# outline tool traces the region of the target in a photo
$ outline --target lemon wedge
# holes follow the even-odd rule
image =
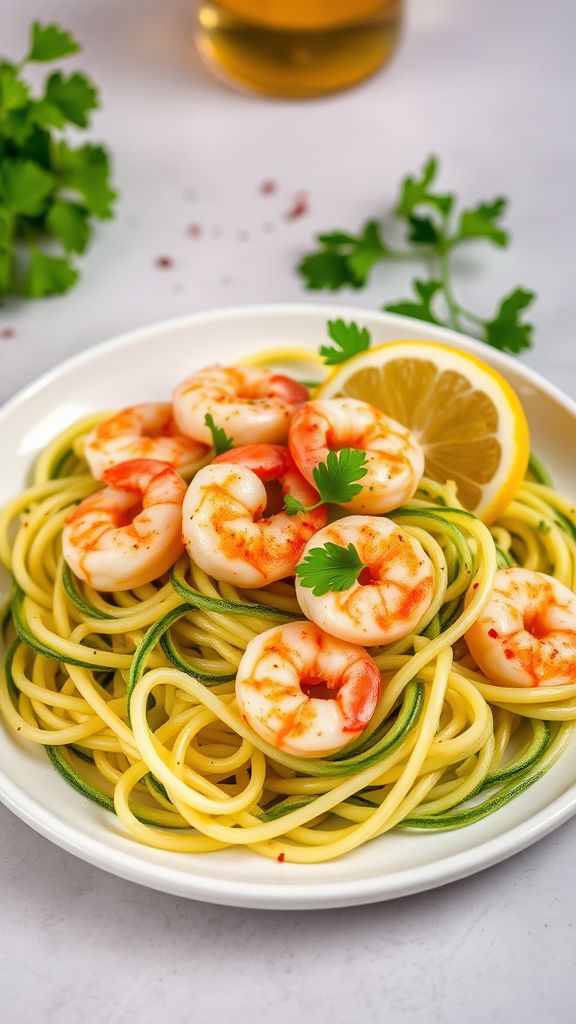
[[[500,515],[514,496],[525,474],[529,456],[529,431],[525,415],[516,393],[500,374],[476,356],[444,344],[400,340],[369,349],[337,367],[318,392],[319,399],[346,396],[367,401],[412,430],[424,449],[427,476],[438,482],[455,481],[461,504],[488,522]]]

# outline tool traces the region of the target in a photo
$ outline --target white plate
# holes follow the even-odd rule
[[[140,846],[125,834],[117,819],[73,791],[51,767],[43,751],[0,728],[0,799],[25,822],[62,848],[105,870],[156,889],[209,902],[259,908],[322,908],[359,904],[397,897],[437,886],[484,869],[538,840],[576,813],[576,760],[572,749],[541,781],[489,818],[452,833],[391,833],[336,861],[312,867],[277,863],[243,850],[229,850],[201,856],[168,853]],[[2,453],[0,504],[23,487],[33,458],[56,433],[87,412],[151,399],[163,399],[187,372],[210,361],[230,362],[254,350],[293,344],[315,348],[325,340],[325,320],[339,316],[367,324],[376,343],[402,338],[439,340],[478,354],[506,376],[520,396],[530,422],[534,450],[550,468],[559,490],[573,491],[573,453],[576,448],[576,406],[559,391],[517,361],[452,332],[416,321],[354,308],[311,305],[235,309],[192,316],[127,334],[78,355],[27,388],[0,411],[0,449]],[[0,592],[8,585],[4,575]]]

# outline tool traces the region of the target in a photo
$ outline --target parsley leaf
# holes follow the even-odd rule
[[[300,263],[298,268],[305,280],[309,290],[318,290],[324,288],[335,291],[344,286],[358,289],[365,283],[373,267],[387,255],[389,250],[383,239],[380,226],[375,220],[369,220],[363,227],[359,236],[337,231],[319,234],[317,239],[321,246],[320,251],[305,256]]]
[[[432,300],[442,289],[442,282],[438,280],[424,281],[416,279],[412,283],[418,301],[404,300],[386,304],[383,308],[388,311],[437,324],[441,323],[432,309]]]
[[[31,216],[35,216],[40,213],[47,197],[54,186],[55,180],[53,175],[31,161],[16,159],[3,159],[0,170],[0,195],[3,205],[16,213]]]
[[[317,235],[317,240],[323,245],[328,248],[336,248],[340,246],[355,246],[357,239],[354,235],[340,231],[333,231]]]
[[[72,35],[55,24],[49,24],[43,25],[39,22],[34,22],[32,28],[32,36],[27,61],[40,62],[47,62],[71,55],[79,52],[81,48]]]
[[[437,177],[438,169],[438,159],[432,155],[425,164],[420,178],[408,176],[402,180],[400,196],[395,208],[395,215],[400,218],[408,218],[413,215],[416,209],[422,206],[428,206],[434,208],[444,215],[449,215],[456,198],[450,194],[434,193],[429,189]]]
[[[329,592],[337,592],[348,590],[357,580],[361,572],[366,566],[361,560],[356,549],[351,542],[346,548],[331,542],[327,542],[324,546],[310,549],[303,561],[296,566],[296,573],[303,587],[312,589],[314,596],[322,596]]]
[[[375,220],[370,220],[365,224],[361,233],[356,240],[347,258],[347,265],[354,278],[356,288],[363,285],[366,281],[375,264],[381,261],[387,252],[387,248],[383,241],[379,224]]]
[[[50,208],[46,217],[46,227],[61,241],[66,252],[84,253],[89,241],[91,232],[88,220],[88,213],[85,208],[77,204],[66,201],[58,200]]]
[[[0,125],[0,136],[16,144],[16,147],[22,147],[30,137],[34,126],[31,120],[30,110],[32,106],[10,110],[3,118]]]
[[[304,279],[309,290],[325,290],[336,291],[345,286],[354,288],[359,287],[347,263],[347,257],[335,248],[326,247],[317,252],[305,256],[298,265],[298,270]]]
[[[216,454],[217,455],[223,454],[228,451],[233,447],[233,439],[227,435],[224,430],[216,425],[212,416],[209,412],[204,419],[205,425],[209,428],[212,435],[212,444]]]
[[[319,352],[327,365],[334,365],[344,362],[352,356],[369,348],[371,341],[370,333],[366,327],[360,329],[354,321],[347,324],[341,319],[327,322],[329,337],[335,342],[335,346],[321,346]]]
[[[422,217],[415,214],[410,214],[407,219],[409,226],[408,236],[409,240],[417,244],[426,244],[435,245],[440,241],[441,235],[439,230],[432,219],[428,217]]]
[[[361,492],[363,486],[358,482],[367,474],[365,451],[353,448],[343,448],[338,451],[330,451],[325,461],[316,466],[313,471],[314,480],[321,499],[321,503],[346,503]]]
[[[29,89],[25,82],[20,79],[18,69],[12,65],[6,63],[0,64],[0,111],[6,112],[23,107],[27,103],[29,95]]]
[[[41,297],[59,294],[68,291],[78,280],[78,272],[66,258],[59,258],[48,255],[37,249],[32,251],[25,282],[26,294],[32,297]]]
[[[98,107],[98,93],[96,89],[86,76],[77,72],[66,78],[59,72],[54,72],[48,79],[45,92],[45,100],[52,108],[56,108],[67,121],[81,128],[86,128],[89,123],[88,114]]]
[[[294,515],[303,512],[309,511],[310,507],[307,508],[304,504],[291,495],[287,494],[284,497],[284,510],[290,515]]]
[[[501,196],[489,202],[479,202],[475,208],[461,211],[457,239],[474,238],[484,238],[497,246],[504,247],[508,244],[509,234],[497,223],[506,211],[507,203],[506,199]]]
[[[304,506],[301,502],[289,495],[284,496],[284,509],[291,515],[301,512],[309,511],[326,503],[344,504],[361,492],[363,486],[358,482],[367,474],[365,450],[350,448],[343,448],[338,451],[330,451],[325,461],[318,464],[313,470],[313,476],[319,495],[319,501],[310,506]]]
[[[533,327],[530,323],[521,323],[522,312],[533,302],[536,293],[519,287],[515,289],[506,297],[502,301],[494,318],[485,322],[486,341],[495,348],[515,354],[522,352],[531,346]]]
[[[66,142],[61,142],[58,153],[64,184],[80,193],[91,212],[98,218],[106,219],[112,216],[112,206],[117,194],[110,187],[109,178],[110,171],[108,154],[102,147],[89,144],[73,149]]]
[[[35,124],[41,127],[51,127],[60,129],[64,127],[66,123],[66,119],[59,108],[45,99],[35,100],[31,106],[27,116],[31,129]]]

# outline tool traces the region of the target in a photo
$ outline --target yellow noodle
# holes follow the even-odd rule
[[[31,486],[0,511],[0,558],[19,585],[6,637],[13,650],[0,684],[0,712],[7,726],[28,741],[62,750],[66,767],[81,784],[111,801],[123,826],[136,842],[188,855],[243,846],[262,855],[310,865],[338,857],[400,825],[405,818],[450,814],[466,803],[492,773],[505,772],[512,759],[527,756],[543,720],[551,724],[554,752],[568,742],[568,723],[576,721],[576,685],[523,690],[494,685],[479,672],[461,641],[489,597],[501,552],[576,588],[576,540],[566,523],[576,523],[576,509],[548,486],[526,481],[506,511],[490,528],[459,508],[454,485],[424,480],[409,507],[392,514],[405,531],[421,543],[433,564],[436,584],[432,605],[414,632],[395,644],[372,652],[383,678],[382,696],[368,728],[350,744],[345,757],[312,761],[291,756],[262,741],[239,715],[235,700],[233,676],[251,639],[278,621],[259,613],[229,615],[225,602],[249,602],[299,616],[293,583],[285,580],[262,589],[244,590],[214,580],[185,557],[179,565],[192,588],[208,599],[224,602],[221,607],[188,607],[167,577],[130,591],[104,595],[75,580],[76,597],[68,590],[60,550],[60,535],[71,508],[98,486],[87,472],[82,453],[85,435],[103,415],[91,416],[67,429],[40,455]],[[131,680],[139,648],[154,625],[179,608],[184,611],[166,634],[190,671],[174,667],[158,643],[146,653],[139,676]],[[423,709],[394,746],[372,754],[401,720],[403,701],[415,700],[415,684],[423,689]],[[59,467],[70,475],[50,480]]]

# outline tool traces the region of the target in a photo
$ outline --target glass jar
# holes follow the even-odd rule
[[[238,87],[275,96],[299,98],[316,96],[349,87],[374,73],[389,60],[396,48],[401,28],[402,0],[200,0],[197,19],[197,43],[202,56],[219,77]]]

